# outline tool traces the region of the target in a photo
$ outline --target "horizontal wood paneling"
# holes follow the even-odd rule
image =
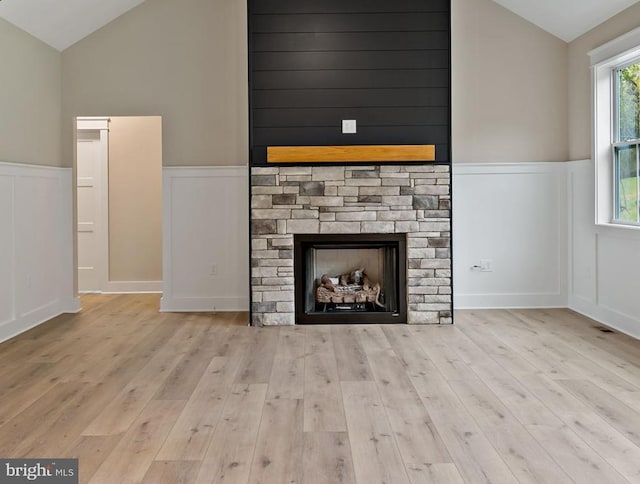
[[[261,1],[250,1],[251,13],[256,14],[281,14],[304,13],[349,13],[374,12],[445,12],[449,11],[450,0],[398,0],[391,2],[387,0],[306,0],[302,1],[296,0],[275,0]]]
[[[435,150],[433,145],[373,145],[369,146],[299,146],[293,147],[289,146],[267,147],[268,161],[276,163],[315,162],[337,162],[372,161],[433,161],[435,157]]]
[[[369,51],[382,50],[423,50],[446,49],[448,44],[448,33],[444,31],[427,32],[421,31],[417,32],[378,32],[374,38],[367,32],[310,33],[282,33],[278,34],[264,33],[253,34],[252,41],[253,52],[300,52],[325,51],[329,52],[351,50]]]
[[[298,109],[276,108],[266,108],[254,110],[254,129],[257,133],[258,128],[305,127],[329,127],[335,129],[341,128],[335,126],[335,121],[343,116],[347,119],[357,119],[359,130],[362,134],[362,128],[367,127],[398,126],[441,126],[441,119],[447,115],[448,107],[435,108],[431,107],[377,107],[331,108],[305,108],[305,118],[300,118]]]
[[[428,31],[446,31],[448,24],[448,14],[443,12],[428,13],[408,12],[391,13],[387,12],[365,13],[358,12],[346,14],[298,14],[254,15],[252,19],[252,29],[254,33],[275,32],[289,33],[296,32],[368,32],[372,33],[396,31],[411,31],[415,32]]]
[[[422,136],[441,143],[446,143],[447,139],[446,127],[437,126],[382,126],[380,127],[361,127],[359,140],[363,140],[363,144],[378,144],[377,140],[387,136],[395,141],[391,144],[411,144],[409,140]],[[315,139],[329,139],[340,131],[334,127],[329,128],[321,127],[286,128],[260,128],[255,130],[255,140],[256,144],[267,146],[270,140],[275,145],[286,145],[289,137],[294,136],[301,146],[312,145]]]
[[[294,71],[257,71],[253,73],[252,85],[254,91],[266,89],[333,89],[337,88],[348,89],[352,88],[363,89],[388,88],[426,88],[437,87],[448,88],[449,82],[449,68],[427,69],[417,69],[412,66],[407,69],[380,70],[370,69],[316,70]]]
[[[447,50],[423,51],[368,51],[328,52],[262,52],[254,53],[252,57],[254,70],[289,70],[356,69],[390,69],[429,68],[446,68],[449,62]]]
[[[332,90],[316,89],[313,93],[302,90],[286,90],[254,91],[254,108],[310,108],[326,106],[339,107],[370,107],[427,106],[442,107],[448,105],[448,91],[443,88],[413,88],[409,89],[392,89],[378,90],[356,89],[350,90],[336,89]]]
[[[266,164],[266,146],[436,144],[436,162],[449,162],[450,114],[450,2],[443,0],[400,0],[394,3],[383,0],[249,0],[251,135],[251,162],[255,165]],[[356,119],[358,133],[342,134],[341,128],[342,119]]]

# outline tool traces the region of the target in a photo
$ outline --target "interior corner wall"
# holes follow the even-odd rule
[[[638,256],[640,249],[640,231],[635,229],[603,226],[595,226],[593,208],[595,203],[594,180],[594,165],[590,159],[568,162],[569,240],[569,288],[568,307],[576,311],[636,338],[640,339],[640,300],[637,295],[640,260]]]
[[[73,232],[71,190],[72,175],[70,169],[61,168],[60,137],[60,116],[61,62],[59,53],[23,31],[0,19],[0,58],[2,62],[2,88],[0,92],[0,341],[5,340],[61,313],[78,310],[73,287]]]
[[[457,308],[534,307],[567,307],[566,164],[568,153],[567,61],[568,49],[567,44],[490,0],[452,0],[452,87],[453,205],[453,269],[454,303]],[[490,260],[492,268],[489,273],[473,268],[483,260]]]
[[[2,89],[0,89],[0,161],[17,163],[54,166],[61,166],[60,122],[61,108],[61,54],[54,49],[0,18],[0,59],[2,59]]]
[[[568,156],[567,60],[568,48],[566,43],[523,19],[491,0],[452,0],[452,142],[454,163],[494,163],[566,161]]]
[[[72,119],[76,116],[104,115],[115,116],[137,116],[158,115],[163,117],[163,152],[164,166],[245,165],[248,159],[247,32],[246,2],[234,0],[154,0],[143,3],[62,52],[63,157],[66,164],[71,167],[73,152]]]
[[[71,169],[30,164],[0,163],[0,342],[12,337],[64,312],[74,312],[79,310],[79,304],[74,292],[73,262],[72,178]]]
[[[640,339],[640,301],[637,297],[637,277],[640,267],[637,256],[640,251],[640,231],[628,228],[595,225],[595,177],[592,153],[591,73],[588,52],[640,26],[640,2],[632,6],[586,33],[569,44],[569,72],[568,83],[570,158],[572,162],[568,165],[569,229],[569,307],[583,314]]]
[[[164,124],[163,145],[164,165],[245,165],[248,152],[246,4],[232,0],[187,0],[179,3],[166,0],[147,1],[62,53],[63,161],[70,166],[72,157],[72,121],[75,115],[162,115]],[[458,219],[464,221],[463,203],[470,217],[477,216],[477,200],[494,203],[496,197],[487,200],[486,179],[505,188],[532,178],[541,181],[518,193],[517,206],[527,207],[528,212],[508,211],[511,217],[539,214],[538,200],[549,217],[542,231],[558,237],[560,261],[564,249],[558,223],[562,217],[544,195],[562,196],[562,182],[554,180],[555,166],[518,167],[519,162],[567,161],[570,155],[576,158],[576,132],[586,128],[584,139],[588,140],[588,91],[579,84],[589,79],[575,80],[572,70],[574,52],[581,39],[570,46],[489,0],[452,0],[452,92],[453,163],[487,163],[475,173],[472,168],[454,169],[454,202]],[[468,273],[466,264],[482,255],[469,244],[479,233],[496,243],[502,241],[501,222],[505,213],[484,211],[483,217],[491,217],[497,231],[489,232],[454,233],[454,264],[458,263],[456,291],[464,289],[469,305],[488,295],[495,305],[562,305],[566,272],[548,261],[542,267],[556,271],[546,276],[558,282],[544,301],[537,297],[535,283],[542,275],[529,279],[529,272],[513,267],[507,273],[494,270],[490,294],[473,290],[487,276]],[[224,303],[211,299],[211,271],[216,255],[204,250],[194,253],[191,239],[180,240],[173,224],[165,227],[165,284],[165,309],[179,307],[186,309],[232,307],[247,296],[240,290],[224,295]],[[164,188],[171,191],[171,217],[163,220],[185,220],[196,210],[204,214],[214,200],[195,200],[188,189],[175,191],[174,180]],[[527,232],[510,231],[509,244],[520,249],[519,257],[536,256],[535,246],[526,239]],[[195,261],[192,267],[203,267],[197,283],[172,273],[184,258]],[[246,209],[229,204],[225,220],[246,221]],[[500,284],[511,280],[514,297],[503,298]],[[495,252],[495,267],[506,267],[502,252]],[[461,175],[469,191],[455,190]],[[245,260],[242,249],[233,255],[234,262]],[[507,163],[507,169],[487,166],[492,163]],[[200,173],[188,182],[202,183]],[[471,278],[465,288],[461,277]],[[455,256],[466,251],[465,258]],[[575,82],[577,92],[570,91]]]
[[[588,52],[593,49],[630,31],[640,26],[640,1],[632,6],[569,43],[568,67],[568,82],[567,86],[569,105],[569,160],[580,160],[591,158],[591,135],[592,131],[591,112],[591,73]]]

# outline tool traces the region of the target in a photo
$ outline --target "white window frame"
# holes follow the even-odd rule
[[[589,52],[592,75],[592,124],[593,128],[592,139],[593,143],[592,154],[595,165],[596,202],[595,213],[595,224],[637,229],[640,230],[640,225],[615,220],[615,184],[613,145],[616,141],[616,125],[614,96],[616,92],[615,79],[614,73],[615,69],[636,59],[640,58],[640,27],[639,27]]]

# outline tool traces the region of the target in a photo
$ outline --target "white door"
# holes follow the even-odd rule
[[[78,254],[78,292],[101,292],[101,272],[107,261],[102,261],[101,244],[101,228],[100,224],[102,208],[101,177],[103,171],[101,166],[102,160],[102,148],[99,131],[78,131],[77,148],[77,204],[78,212],[77,216],[78,224],[77,228]]]

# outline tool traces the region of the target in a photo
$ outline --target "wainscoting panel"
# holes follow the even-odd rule
[[[640,339],[640,298],[633,297],[639,271],[637,256],[640,251],[640,230],[596,227],[594,221],[594,189],[592,161],[587,160],[565,163],[459,164],[453,165],[453,201],[455,214],[453,231],[454,303],[456,308],[541,307],[567,307]],[[249,275],[247,167],[164,168],[164,284],[163,311],[247,310]],[[0,175],[0,223],[3,229],[12,221],[8,192],[13,183]],[[5,271],[0,271],[0,320],[7,321],[7,288],[14,287]],[[0,260],[3,268],[12,263],[5,253],[12,248],[6,230],[0,230]],[[486,259],[492,260],[493,272],[483,272],[470,268]]]
[[[514,163],[510,164],[453,164],[453,231],[454,303],[456,308],[557,307],[567,307],[567,225],[566,163]],[[491,271],[482,271],[478,266],[487,260],[491,266]]]
[[[569,250],[571,255],[569,272],[570,278],[569,307],[574,310],[634,337],[640,338],[640,298],[638,298],[638,274],[640,274],[640,229],[595,225],[594,175],[593,162],[589,160],[569,162],[570,230]]]
[[[74,297],[73,280],[72,181],[72,170],[68,169],[7,163],[0,163],[0,342],[5,340],[64,312],[75,312],[79,310],[79,301]]]
[[[14,278],[15,274],[14,261],[14,195],[14,177],[8,175],[0,171],[0,282],[0,332],[3,326],[12,322],[15,318],[15,285]],[[0,165],[2,171],[3,165]]]
[[[640,270],[640,237],[627,237],[623,235],[614,235],[600,232],[597,236],[597,262],[598,284],[597,290],[598,298],[598,304],[607,310],[617,312],[622,316],[629,319],[639,318],[640,313],[640,301],[638,292],[640,288],[639,280]]]
[[[581,301],[587,304],[595,303],[597,296],[597,276],[595,263],[597,251],[596,247],[597,241],[595,234],[595,219],[594,210],[595,206],[594,171],[591,162],[572,162],[567,164],[568,170],[568,184],[570,231],[569,236],[569,297],[570,301]]]
[[[164,281],[161,311],[245,311],[249,309],[249,249],[248,168],[244,166],[225,167],[164,167],[163,172],[163,267]]]

